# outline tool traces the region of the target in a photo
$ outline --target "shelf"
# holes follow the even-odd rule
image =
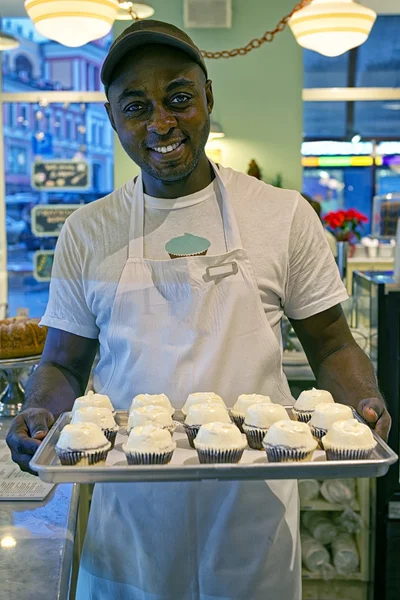
[[[369,581],[365,577],[361,572],[354,573],[347,576],[337,574],[330,579],[323,579],[320,573],[315,573],[303,568],[302,571],[302,578],[306,580],[330,581]]]
[[[348,508],[347,506],[335,504],[330,503],[322,499],[318,499],[311,501],[306,504],[300,504],[300,511],[340,511],[342,512]],[[353,511],[358,512],[360,511],[360,507],[358,502],[354,501],[350,507]]]

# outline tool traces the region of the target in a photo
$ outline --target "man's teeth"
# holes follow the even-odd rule
[[[172,152],[180,146],[181,142],[174,143],[176,144],[160,147],[152,148],[153,151],[164,154]]]

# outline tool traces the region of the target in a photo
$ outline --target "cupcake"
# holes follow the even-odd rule
[[[328,460],[364,460],[369,458],[377,444],[369,427],[355,419],[336,421],[330,428],[327,433],[322,439],[322,443],[325,450]]]
[[[263,450],[262,441],[271,425],[276,422],[282,420],[288,420],[289,416],[286,410],[283,406],[276,404],[264,402],[250,405],[246,411],[243,426],[243,430],[246,435],[250,448],[261,450]]]
[[[139,394],[133,398],[130,408],[129,412],[136,408],[142,407],[150,405],[162,406],[168,409],[171,416],[174,414],[175,410],[172,406],[168,398],[165,394]]]
[[[334,403],[334,400],[330,392],[323,390],[319,390],[312,388],[313,389],[303,391],[295,403],[293,409],[293,416],[299,421],[306,423],[310,420],[317,404],[324,403]]]
[[[72,415],[76,410],[90,406],[94,406],[100,408],[107,408],[115,414],[114,408],[108,396],[89,391],[86,395],[77,398],[74,403],[72,410]]]
[[[322,437],[326,435],[327,432],[335,421],[353,419],[353,413],[351,407],[337,403],[321,403],[316,406],[313,414],[309,423],[311,431],[315,438],[321,441]]]
[[[184,423],[183,425],[187,435],[190,444],[194,449],[194,440],[196,437],[200,428],[203,424],[215,422],[226,423],[231,424],[231,419],[227,410],[225,407],[211,402],[206,402],[201,404],[194,404],[190,407]]]
[[[74,412],[71,420],[71,424],[82,423],[94,423],[100,427],[105,436],[111,443],[111,450],[114,446],[116,437],[119,428],[114,419],[112,411],[107,408],[92,406],[88,406],[83,408],[78,409]]]
[[[182,409],[182,413],[186,416],[190,407],[195,404],[203,403],[208,402],[212,402],[220,405],[226,408],[226,406],[222,398],[218,395],[212,392],[197,392],[195,393],[189,394],[185,403]]]
[[[96,465],[95,466],[105,465],[108,452],[111,448],[111,444],[107,439],[99,426],[94,423],[76,423],[66,425],[61,432],[55,448],[62,465],[75,466],[79,467]]]
[[[246,439],[244,434],[240,433],[239,429],[232,423],[225,423],[213,422],[201,426],[197,435],[194,441],[194,445],[197,451],[200,463],[239,463],[246,445]]]
[[[130,411],[128,421],[128,433],[135,427],[149,424],[166,429],[172,434],[176,427],[169,410],[163,406],[153,405],[149,405],[135,408]]]
[[[284,462],[311,461],[313,453],[317,446],[317,442],[312,435],[309,426],[305,423],[297,422],[290,420],[282,420],[271,425],[263,441],[263,445],[266,451],[269,462]]]
[[[165,248],[171,259],[178,258],[199,256],[206,255],[211,244],[207,239],[186,233],[182,236],[171,239],[165,246]]]
[[[261,402],[266,403],[271,403],[270,397],[258,394],[243,394],[238,397],[236,402],[230,412],[232,418],[235,423],[239,429],[243,432],[243,426],[246,410],[253,404],[259,403]]]
[[[122,447],[127,459],[128,465],[144,465],[165,464],[169,463],[172,458],[176,445],[168,431],[152,424],[147,424],[132,429],[129,435],[127,442]]]

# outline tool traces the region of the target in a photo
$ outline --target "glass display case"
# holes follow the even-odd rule
[[[400,283],[393,281],[393,272],[363,272],[355,271],[353,278],[353,298],[352,325],[361,331],[366,340],[366,352],[370,356],[375,367],[380,389],[386,401],[392,420],[392,426],[389,437],[389,444],[398,455],[400,451],[399,405],[400,397]],[[376,480],[375,566],[375,598],[382,600],[399,600],[400,576],[398,566],[400,562],[400,483],[399,462],[391,468],[386,476]]]

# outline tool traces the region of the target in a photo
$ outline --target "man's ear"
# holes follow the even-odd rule
[[[206,90],[206,95],[207,103],[208,113],[211,114],[213,109],[214,103],[214,98],[212,88],[212,81],[207,79],[205,88]]]
[[[114,131],[116,132],[116,129],[113,116],[111,106],[109,102],[106,102],[104,106],[105,106],[106,111],[111,125]]]

